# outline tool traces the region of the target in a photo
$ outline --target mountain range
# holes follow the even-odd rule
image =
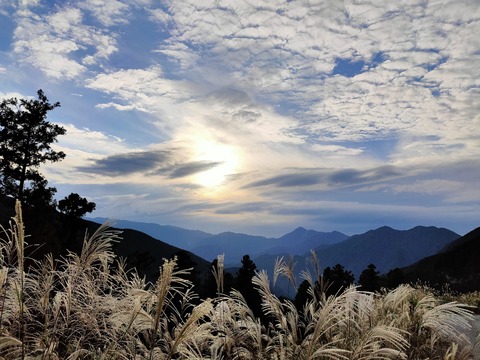
[[[380,273],[385,273],[392,269],[406,267],[424,258],[436,254],[461,236],[445,228],[418,226],[408,230],[398,230],[385,226],[359,234],[350,237],[338,231],[328,232],[321,232],[300,227],[279,238],[273,238],[228,232],[213,235],[196,230],[187,230],[176,227],[121,220],[115,224],[119,227],[128,227],[145,232],[152,236],[172,244],[181,245],[187,250],[209,261],[215,259],[218,254],[225,254],[225,262],[230,266],[238,266],[243,256],[247,254],[253,259],[258,268],[272,272],[276,258],[293,256],[298,272],[309,266],[310,250],[316,251],[321,270],[326,267],[341,264],[358,278],[359,274],[370,264],[374,264]],[[107,220],[103,218],[96,218],[91,220],[101,222]]]
[[[318,247],[313,249],[317,255],[320,268],[332,267],[339,263],[347,270],[351,271],[357,279],[361,272],[373,263],[379,273],[385,273],[395,268],[402,268],[431,255],[435,254],[461,236],[444,228],[418,226],[408,230],[396,230],[385,226],[365,233],[352,236],[341,242],[327,246]],[[264,255],[254,259],[258,267],[272,271],[275,260],[278,255],[289,256],[288,253],[273,255]],[[293,261],[297,264],[297,272],[309,267],[310,253],[293,257]]]
[[[197,230],[189,230],[173,226],[122,220],[115,221],[116,227],[125,229],[129,228],[144,232],[171,245],[190,251],[210,262],[220,254],[225,254],[226,264],[239,264],[243,256],[248,254],[251,258],[266,254],[273,254],[286,253],[294,255],[301,255],[315,248],[320,248],[338,243],[347,239],[348,236],[337,231],[329,232],[320,232],[299,227],[290,233],[286,234],[279,238],[270,238],[239,233],[227,232],[216,234],[211,234]],[[88,220],[102,224],[109,219],[96,217]]]
[[[270,274],[276,257],[289,255],[296,262],[298,271],[308,267],[308,250],[313,249],[317,254],[321,269],[339,264],[356,275],[357,279],[360,272],[372,262],[382,274],[394,268],[402,268],[408,280],[413,281],[419,279],[435,283],[448,282],[460,290],[480,290],[480,228],[474,230],[463,237],[447,229],[442,228],[418,226],[408,230],[396,230],[386,226],[350,237],[339,232],[320,232],[300,227],[279,238],[272,238],[227,232],[216,234],[170,226],[123,221],[116,222],[116,228],[127,227],[131,229],[123,229],[122,238],[114,247],[115,254],[128,258],[129,265],[137,267],[149,279],[154,279],[164,258],[169,258],[175,255],[193,265],[202,278],[208,274],[211,260],[219,253],[225,253],[233,265],[239,265],[242,255],[249,254],[259,269],[266,269]],[[98,222],[69,218],[53,210],[43,211],[26,207],[24,213],[26,232],[31,235],[28,242],[34,258],[40,258],[47,253],[52,253],[56,259],[70,251],[79,251],[85,232],[93,233],[105,219],[94,218]],[[0,195],[0,223],[5,226],[13,214],[14,200]],[[144,231],[132,229],[134,226]]]

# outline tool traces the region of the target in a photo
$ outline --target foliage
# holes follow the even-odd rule
[[[241,261],[242,265],[238,271],[235,280],[235,287],[245,299],[245,300],[256,316],[261,316],[261,311],[260,304],[261,300],[258,293],[255,290],[252,281],[256,273],[256,265],[251,259],[249,255],[244,255]]]
[[[403,272],[401,268],[396,268],[391,270],[387,273],[387,274],[385,278],[386,286],[387,288],[392,289],[397,287],[402,284],[406,282],[406,280]]]
[[[336,264],[333,268],[328,267],[324,269],[323,274],[323,281],[325,285],[325,291],[327,295],[335,295],[346,289],[354,283],[355,278],[351,271],[347,270],[340,264]]]
[[[376,267],[374,264],[370,264],[365,270],[363,270],[359,277],[358,285],[359,285],[361,290],[365,291],[374,292],[380,290],[381,286],[380,285],[380,278],[379,273],[376,269]]]
[[[294,303],[296,307],[297,311],[302,311],[307,302],[312,300],[311,290],[310,283],[306,280],[305,280],[299,285],[298,290],[294,300]]]
[[[472,344],[463,334],[469,330],[473,315],[466,307],[455,302],[442,303],[427,290],[404,285],[388,292],[375,294],[349,287],[336,296],[314,295],[315,285],[308,271],[301,274],[309,284],[310,295],[300,313],[290,300],[281,301],[272,293],[270,281],[265,271],[256,272],[252,279],[256,292],[261,295],[263,314],[270,320],[265,325],[256,317],[240,292],[233,290],[227,295],[222,292],[223,261],[220,257],[215,270],[219,297],[197,301],[185,271],[177,269],[177,259],[166,260],[160,269],[158,280],[153,284],[148,284],[133,271],[126,270],[123,259],[116,260],[110,245],[119,239],[119,232],[104,225],[90,237],[86,236],[81,252],[56,261],[50,256],[30,267],[24,267],[26,245],[20,206],[17,202],[17,214],[0,238],[0,357],[6,359],[256,359],[471,359]],[[288,276],[289,267],[279,260],[273,277]]]
[[[59,211],[67,215],[67,216],[78,217],[78,218],[83,217],[86,213],[90,213],[95,210],[96,204],[92,202],[89,202],[86,198],[80,197],[80,195],[76,193],[72,193],[66,197],[58,202],[58,207]]]
[[[52,150],[51,144],[57,141],[57,136],[64,135],[66,131],[63,127],[51,123],[46,120],[48,112],[60,106],[58,102],[51,104],[41,89],[37,91],[38,100],[31,100],[14,98],[3,100],[0,104],[0,149],[1,191],[4,193],[31,205],[52,205],[53,194],[57,191],[52,187],[47,187],[47,181],[38,171],[39,166],[46,162],[56,162],[62,160],[65,156],[64,152]]]

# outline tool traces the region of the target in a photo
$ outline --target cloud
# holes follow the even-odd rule
[[[186,155],[181,148],[161,150],[144,150],[119,154],[115,154],[88,160],[91,164],[83,166],[78,166],[76,170],[84,173],[95,174],[117,178],[122,177],[126,180],[128,175],[138,173],[147,176],[157,176],[166,177],[170,179],[179,179],[212,169],[222,164],[221,162],[207,161],[196,161],[186,162],[180,159]]]
[[[54,12],[46,14],[36,14],[29,12],[17,13],[17,26],[14,31],[14,41],[13,48],[14,52],[22,62],[30,64],[44,72],[47,76],[59,79],[72,79],[78,77],[87,70],[87,66],[95,64],[107,59],[117,51],[115,36],[104,32],[94,27],[83,24],[84,13],[78,8],[65,6],[56,8]]]
[[[80,8],[87,10],[104,26],[109,26],[123,24],[128,24],[129,6],[122,1],[114,0],[104,1],[94,0],[87,0],[79,3]]]
[[[292,187],[307,188],[313,186],[320,186],[319,190],[325,190],[328,188],[335,188],[347,186],[357,186],[362,184],[371,183],[383,182],[387,180],[399,177],[404,175],[404,171],[393,166],[382,166],[380,167],[365,170],[349,169],[336,170],[332,169],[291,169],[289,173],[264,179],[247,184],[245,188],[251,188],[267,186],[274,186],[280,188],[287,188]]]
[[[224,74],[240,85],[257,91],[255,96],[273,102],[294,102],[300,107],[296,114],[308,140],[319,137],[324,140],[359,141],[405,133],[424,134],[426,130],[444,138],[453,130],[450,126],[458,121],[466,125],[468,121],[457,108],[452,108],[450,104],[458,104],[460,94],[454,94],[452,90],[459,87],[466,89],[476,83],[478,67],[473,65],[478,45],[472,36],[479,25],[471,19],[479,18],[458,9],[447,15],[441,5],[414,2],[409,5],[395,4],[347,3],[343,6],[312,6],[298,2],[273,5],[265,1],[255,6],[206,5],[200,6],[188,1],[180,6],[172,2],[168,16],[178,30],[172,33],[164,49],[182,46],[182,53],[163,52],[192,70],[200,68],[207,72],[213,67],[224,69]],[[332,72],[339,59],[369,64],[376,59],[375,65],[351,78],[340,76],[332,77]],[[457,61],[459,69],[443,80],[446,70],[454,66]],[[471,2],[467,1],[460,6],[473,11]],[[457,47],[468,53],[458,54],[456,42],[462,43]],[[435,94],[438,90],[445,94],[440,100]],[[456,59],[460,56],[467,59],[460,64]],[[433,122],[442,123],[440,127],[431,127]],[[185,62],[185,54],[189,54],[189,61]]]
[[[92,165],[95,161],[107,158],[118,154],[139,152],[141,149],[136,148],[127,143],[122,139],[107,133],[86,128],[79,128],[72,124],[59,124],[66,129],[66,134],[58,138],[58,142],[52,145],[56,151],[62,151],[67,154],[66,158],[60,162],[52,163],[47,163],[42,170],[48,179],[60,184],[101,184],[107,182],[112,182],[104,178],[99,180],[98,176],[101,172],[94,172]],[[79,171],[84,168],[85,172]]]
[[[132,109],[148,113],[154,113],[158,115],[165,112],[165,108],[170,109],[178,102],[190,100],[194,97],[193,84],[183,81],[170,80],[165,78],[162,69],[158,64],[144,69],[133,69],[121,70],[110,73],[100,74],[87,81],[86,86],[87,88],[113,95],[115,98],[123,100],[124,104],[120,104],[112,102],[96,105],[101,108],[114,107],[119,110]],[[175,119],[172,113],[172,121]]]
[[[410,197],[420,199],[425,203],[433,201],[447,204],[470,203],[478,202],[480,199],[480,193],[476,191],[477,185],[477,180],[480,175],[480,162],[476,159],[466,161],[433,163],[428,166],[412,167],[407,171],[403,170],[406,176],[393,179],[390,181],[360,187],[357,191],[370,193],[383,192],[384,197],[390,194],[394,196],[401,196],[406,199]]]
[[[19,99],[24,98],[28,98],[28,96],[24,96],[21,94],[17,92],[11,92],[3,93],[5,92],[0,92],[0,101],[2,101],[6,99],[15,98]]]
[[[64,149],[70,149],[68,151],[75,149],[83,152],[91,155],[95,154],[98,156],[102,156],[125,152],[132,149],[120,138],[104,132],[92,130],[88,128],[79,128],[73,124],[58,124],[66,129],[66,135],[58,138],[58,145]]]
[[[273,185],[277,187],[304,187],[309,186],[316,185],[322,182],[323,177],[320,173],[316,172],[301,172],[301,170],[297,172],[292,174],[287,174],[276,176],[251,183],[246,186],[246,188],[258,187],[267,186]]]
[[[101,109],[112,108],[114,108],[120,111],[131,111],[136,109],[137,108],[133,105],[123,105],[112,102],[107,103],[98,104],[95,106]],[[145,109],[140,109],[142,110],[146,112],[148,111]]]
[[[248,213],[257,214],[269,211],[273,206],[271,202],[246,202],[243,203],[219,205],[218,209],[214,210],[216,214],[227,215],[236,215],[244,213]]]
[[[324,154],[327,154],[343,156],[354,156],[362,154],[365,151],[361,148],[351,148],[343,146],[338,145],[326,144],[313,144],[311,147],[313,151]]]
[[[448,210],[475,213],[471,200],[477,198],[474,180],[464,174],[480,175],[473,168],[479,165],[471,160],[480,154],[479,131],[480,112],[479,87],[480,16],[475,1],[463,0],[438,3],[413,0],[407,3],[359,1],[336,2],[272,1],[203,2],[167,0],[161,4],[146,0],[132,2],[87,0],[81,3],[54,4],[22,1],[0,6],[11,18],[14,29],[12,51],[0,66],[0,72],[8,87],[41,70],[53,91],[85,94],[69,114],[66,106],[59,109],[73,119],[86,115],[56,146],[69,156],[61,163],[46,166],[56,184],[112,185],[112,200],[116,190],[139,196],[149,193],[148,210],[128,203],[140,218],[147,213],[154,218],[168,213],[171,219],[198,219],[230,225],[288,224],[304,219],[312,224],[325,224],[337,216],[367,223],[367,216],[390,220],[397,216],[412,222],[431,211],[446,221]],[[217,176],[218,186],[202,186],[199,175]],[[4,88],[4,93],[13,93],[15,89]],[[128,42],[139,33],[134,44]]]
[[[196,162],[192,162],[175,166],[174,168],[169,171],[169,178],[174,179],[180,178],[191,175],[211,169],[223,164],[219,162],[199,161]],[[160,169],[159,173],[163,172],[164,169]]]
[[[429,179],[427,180],[417,180],[411,183],[405,184],[400,184],[391,186],[391,190],[395,191],[400,193],[411,192],[422,194],[435,195],[439,195],[460,190],[464,186],[464,182],[440,179]]]
[[[262,114],[254,111],[245,110],[241,110],[233,114],[232,119],[232,120],[237,121],[244,123],[253,123],[257,122],[257,120],[261,118]]]
[[[124,153],[126,154],[113,155],[100,159],[94,160],[93,166],[79,167],[79,171],[112,176],[122,176],[138,172],[145,173],[151,172],[155,167],[163,163],[170,158],[170,153],[163,151],[141,151],[143,152]]]
[[[401,176],[405,173],[399,169],[398,169],[393,166],[383,166],[377,168],[365,170],[346,169],[337,171],[330,175],[328,178],[330,182],[336,185],[358,185],[364,183],[383,181],[393,178]]]

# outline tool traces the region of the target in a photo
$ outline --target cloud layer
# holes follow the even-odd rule
[[[109,1],[87,0],[80,3],[55,4],[39,0],[0,4],[0,15],[9,38],[0,44],[0,77],[5,85],[0,90],[3,98],[13,93],[28,95],[42,86],[50,98],[62,102],[62,111],[55,120],[67,126],[68,135],[57,144],[67,153],[67,160],[44,169],[62,193],[80,187],[97,202],[98,215],[144,219],[217,232],[226,229],[277,235],[298,225],[327,230],[359,231],[386,224],[403,228],[416,224],[449,226],[460,233],[478,225],[478,156],[480,152],[480,39],[480,16],[476,0],[437,2],[417,1],[391,2],[353,1],[338,2],[283,1],[161,1]]]

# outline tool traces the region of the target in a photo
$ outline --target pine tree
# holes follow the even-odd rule
[[[68,196],[58,202],[58,208],[60,211],[68,216],[81,218],[88,213],[92,212],[96,208],[96,204],[92,202],[89,202],[86,198],[80,197],[80,195],[76,193],[72,193]]]
[[[376,269],[376,267],[374,264],[370,264],[365,270],[363,270],[359,277],[359,282],[357,283],[361,286],[361,290],[365,291],[374,292],[380,290],[380,278],[379,273]]]
[[[51,104],[41,89],[37,91],[38,100],[33,100],[12,98],[2,101],[0,105],[0,190],[3,194],[12,196],[27,204],[36,205],[38,200],[43,205],[51,205],[55,188],[47,186],[47,181],[40,173],[38,169],[41,164],[47,162],[56,162],[62,160],[65,156],[64,152],[52,150],[51,144],[57,141],[57,136],[64,135],[66,131],[63,127],[51,123],[46,120],[48,112],[60,106],[58,102]]]
[[[328,267],[324,269],[323,276],[323,280],[325,284],[326,288],[326,292],[327,296],[338,295],[347,288],[354,283],[355,278],[351,271],[347,270],[340,264],[336,264],[333,268]]]

